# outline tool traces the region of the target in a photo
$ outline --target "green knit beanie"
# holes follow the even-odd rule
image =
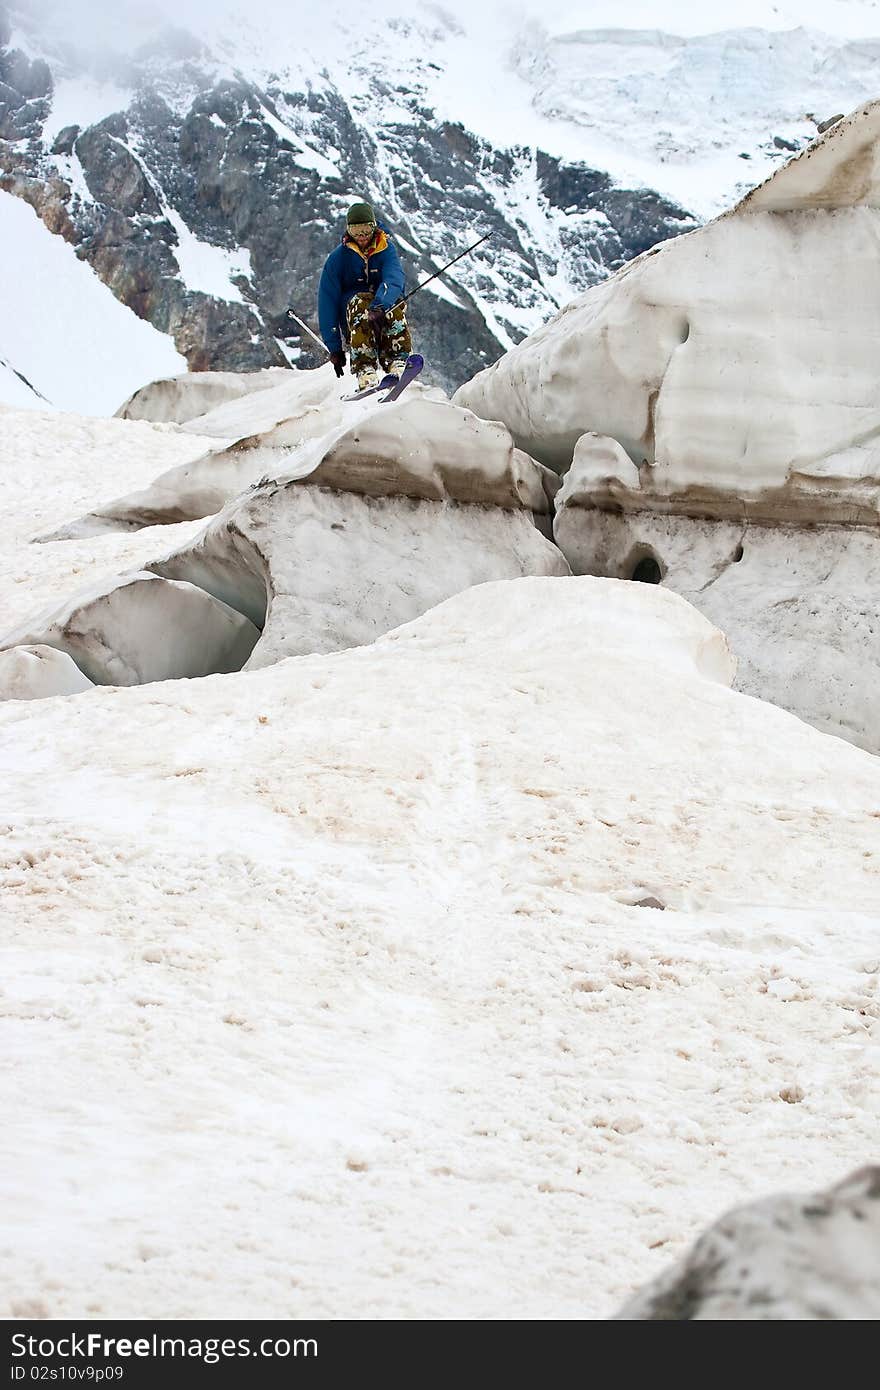
[[[376,220],[373,208],[367,202],[357,202],[350,207],[347,214],[346,221],[348,226],[369,223],[374,223]]]

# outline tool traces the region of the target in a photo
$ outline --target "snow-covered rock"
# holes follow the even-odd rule
[[[197,676],[240,669],[257,641],[259,631],[245,616],[196,587],[141,572],[111,580],[75,595],[65,604],[0,639],[0,654],[21,647],[50,647],[67,654],[88,679],[86,684],[125,686],[172,678]],[[46,694],[65,693],[51,688]]]
[[[385,410],[373,411],[359,424],[342,435],[322,455],[310,478],[313,483],[360,492],[370,496],[397,495],[432,500],[480,503],[503,508],[524,508],[539,515],[549,512],[557,480],[544,468],[514,446],[508,429],[497,421],[484,421],[471,412],[440,401],[416,399]]]
[[[166,559],[147,566],[156,574],[197,585],[244,613],[264,631],[247,664],[260,667],[294,654],[334,651],[371,642],[384,633],[416,617],[457,592],[485,581],[531,575],[566,575],[571,572],[560,551],[536,527],[529,509],[414,498],[410,495],[323,487],[310,480],[282,479],[263,483],[225,509],[196,540]],[[393,481],[393,469],[353,479],[370,484]]]
[[[880,1167],[865,1167],[828,1190],[806,1196],[776,1196],[730,1211],[705,1233],[682,1260],[629,1301],[615,1317],[626,1320],[876,1320],[880,1317]]]
[[[137,390],[114,412],[118,418],[183,423],[205,414],[222,404],[253,392],[267,390],[283,383],[288,374],[288,369],[277,367],[251,372],[202,371],[153,381]]]
[[[287,374],[287,383],[232,402],[192,421],[193,430],[201,435],[217,432],[225,444],[161,475],[147,489],[121,497],[56,530],[44,539],[66,539],[116,527],[140,527],[210,516],[251,485],[268,476],[305,477],[320,485],[370,495],[395,495],[426,499],[475,502],[504,507],[526,507],[537,515],[546,516],[559,482],[555,475],[514,447],[509,431],[499,422],[487,421],[444,400],[438,390],[411,386],[404,401],[387,405],[373,397],[360,402],[342,400],[331,369]]]
[[[67,652],[44,645],[29,645],[0,651],[0,700],[34,700],[59,695],[71,695],[92,688],[93,682],[85,676]]]

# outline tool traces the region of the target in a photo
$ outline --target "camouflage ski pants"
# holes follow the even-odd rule
[[[353,295],[347,306],[347,320],[350,342],[350,367],[354,375],[370,369],[376,369],[379,364],[384,372],[389,370],[393,362],[406,358],[412,350],[411,336],[406,320],[406,307],[404,303],[399,304],[389,311],[378,334],[374,330],[367,316],[374,296],[368,291]]]

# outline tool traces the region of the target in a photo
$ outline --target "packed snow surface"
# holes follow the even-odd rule
[[[49,412],[2,410],[0,414],[0,512],[4,519],[0,559],[0,633],[28,620],[39,610],[64,601],[75,590],[128,569],[138,568],[159,551],[182,543],[203,526],[199,521],[147,530],[103,533],[58,544],[30,544],[33,537],[56,529],[100,501],[145,485],[165,469],[200,457],[215,441],[170,426]]]
[[[120,406],[116,413],[120,418],[148,420],[157,423],[183,423],[244,395],[271,388],[291,379],[287,368],[267,368],[249,372],[202,371],[154,381],[142,387]]]
[[[26,202],[0,190],[0,402],[43,410],[51,407],[85,414],[110,415],[136,388],[157,377],[181,373],[187,365],[168,337],[140,319],[120,302],[87,264],[78,260],[73,248],[48,230]],[[3,361],[26,378],[37,394],[29,394],[19,379],[3,369]]]
[[[563,1318],[608,1316],[730,1206],[780,1190],[818,1190],[872,1156],[880,1107],[877,1059],[880,769],[876,760],[728,687],[734,664],[719,632],[669,590],[588,578],[531,578],[477,586],[370,646],[243,673],[3,705],[0,714],[5,813],[0,828],[0,892],[4,906],[0,1167],[7,1224],[1,1259],[6,1316]],[[57,585],[60,552],[96,578],[98,539],[27,546],[32,510],[82,510],[86,459],[112,491],[147,480],[125,435],[153,452],[205,443],[170,426],[4,413],[21,424],[19,467],[35,479],[30,493],[0,469],[7,514],[5,574]],[[152,528],[112,543],[155,544]],[[37,427],[59,429],[51,450]]]

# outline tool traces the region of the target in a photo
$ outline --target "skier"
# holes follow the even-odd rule
[[[374,389],[379,383],[379,367],[396,382],[403,372],[412,347],[403,301],[405,282],[399,257],[385,230],[377,221],[371,204],[357,201],[348,209],[345,234],[340,245],[327,258],[321,276],[318,295],[318,315],[321,334],[338,377],[342,377],[346,360],[343,342],[346,337],[350,341],[351,371],[357,378],[358,392]]]

